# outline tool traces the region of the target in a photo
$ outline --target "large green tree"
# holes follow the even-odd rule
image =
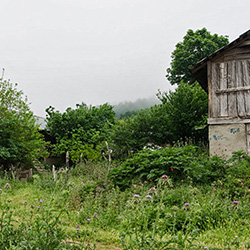
[[[167,68],[167,73],[166,77],[172,85],[179,84],[182,80],[186,83],[191,84],[195,82],[194,76],[190,73],[189,69],[197,63],[203,58],[208,56],[217,50],[229,43],[228,36],[220,36],[217,34],[212,34],[205,28],[200,29],[194,32],[192,29],[188,30],[186,35],[184,36],[183,41],[176,44],[176,47],[171,56],[172,59],[169,68]]]
[[[112,135],[113,149],[119,156],[126,155],[129,153],[136,152],[147,146],[153,147],[158,146],[164,146],[168,144],[172,145],[178,141],[190,141],[194,143],[201,141],[207,142],[207,111],[208,109],[207,94],[197,82],[190,85],[182,82],[175,91],[165,92],[156,94],[162,103],[160,104],[144,110],[140,110],[134,117],[126,120],[118,120],[116,124],[113,128]]]
[[[0,78],[0,166],[4,169],[8,169],[11,165],[15,166],[19,165],[22,167],[29,167],[33,164],[33,160],[38,157],[43,155],[40,154],[44,149],[44,142],[36,124],[36,121],[33,114],[30,109],[26,97],[24,97],[23,92],[17,89],[17,84],[14,84],[9,81],[6,81]]]
[[[151,147],[158,146],[162,146],[170,142],[171,138],[169,135],[169,123],[168,118],[166,114],[166,109],[164,104],[159,104],[146,109],[143,109],[137,112],[137,114],[131,118],[123,120],[117,120],[115,125],[113,128],[111,136],[113,144],[113,148],[117,155],[121,156],[126,155],[130,153],[135,152],[147,146]]]
[[[68,150],[70,154],[70,158],[74,161],[79,161],[81,154],[84,158],[93,159],[99,156],[100,154],[98,146],[108,139],[110,130],[114,121],[115,113],[111,105],[105,104],[101,105],[98,107],[92,106],[88,107],[85,103],[75,105],[76,109],[69,108],[63,113],[56,111],[54,107],[51,106],[46,109],[47,115],[47,128],[50,136],[54,137],[56,141],[54,145],[52,145],[52,151],[54,155],[64,157]]]
[[[141,149],[150,142],[150,132],[151,116],[150,109],[141,109],[134,117],[123,120],[116,120],[116,123],[112,130],[111,137],[115,151],[119,156],[128,154],[132,152],[135,152]]]
[[[178,87],[174,92],[164,93],[159,93],[158,96],[162,102],[163,107],[166,117],[168,124],[169,137],[167,139],[172,143],[179,140],[185,141],[191,139],[194,141],[207,140],[207,132],[205,129],[207,123],[208,103],[207,98],[207,94],[197,82],[190,85],[185,83],[181,82]]]

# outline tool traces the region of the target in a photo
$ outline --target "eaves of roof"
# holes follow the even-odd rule
[[[250,37],[250,30],[248,30],[248,31],[239,36],[239,37],[227,45],[221,48],[210,55],[204,58],[196,64],[196,65],[189,69],[191,72],[196,78],[203,88],[204,89],[207,91],[207,62],[210,61],[211,61],[219,57],[224,53],[238,46]]]

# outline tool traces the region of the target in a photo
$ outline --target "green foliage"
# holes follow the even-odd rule
[[[127,111],[124,113],[120,114],[118,118],[124,120],[129,119],[127,118],[132,118],[137,115],[139,111]]]
[[[68,183],[68,175],[67,171],[63,168],[62,168],[57,171],[56,172],[56,176],[55,180],[51,172],[44,173],[42,174],[38,174],[33,176],[33,180],[34,184],[42,190],[57,191],[63,191],[68,189],[70,185],[70,183]]]
[[[149,130],[148,135],[149,133],[149,138],[148,143],[152,145],[153,147],[156,146],[156,148],[160,146],[165,146],[170,143],[172,142],[172,133],[170,127],[170,121],[167,112],[166,105],[162,103],[163,104],[155,105],[156,106],[150,108],[149,113],[149,117],[148,121],[149,125]]]
[[[125,114],[125,121],[117,122],[112,133],[113,148],[117,155],[126,155],[132,152],[136,152],[149,145],[153,147],[158,146],[164,146],[167,144],[173,145],[176,141],[191,141],[194,143],[202,143],[207,144],[208,138],[207,124],[208,108],[208,98],[206,93],[191,75],[188,68],[196,63],[201,59],[228,43],[228,38],[216,34],[212,35],[204,28],[195,32],[189,30],[182,43],[178,43],[172,57],[171,69],[168,69],[168,78],[172,84],[178,83],[178,87],[174,92],[164,93],[159,92],[157,95],[162,103],[154,106],[147,109],[141,110],[136,114]]]
[[[4,81],[0,78],[0,166],[4,166],[2,167],[7,170],[10,165],[14,165],[21,164],[22,167],[31,166],[33,161],[37,157],[42,157],[44,150],[44,142],[41,135],[38,131],[38,125],[36,125],[36,121],[33,114],[30,110],[29,106],[27,102],[27,97],[23,98],[23,92],[17,89],[17,84],[13,84],[9,81]]]
[[[112,132],[111,137],[115,154],[119,156],[126,155],[139,150],[143,148],[150,140],[150,115],[149,110],[140,110],[135,117],[125,120],[117,120]]]
[[[147,109],[138,111],[138,113],[125,120],[125,122],[118,122],[113,131],[112,138],[115,148],[115,152],[121,155],[128,154],[128,152],[135,152],[148,145],[157,146],[163,146],[167,144],[173,144],[178,141],[191,141],[196,143],[201,141],[206,144],[208,139],[207,123],[208,107],[208,98],[206,93],[196,81],[189,71],[189,68],[203,58],[207,56],[228,43],[228,38],[223,36],[211,35],[205,28],[195,31],[189,30],[184,38],[184,41],[177,44],[172,56],[171,68],[169,68],[167,77],[172,84],[178,83],[178,87],[174,92],[164,93],[159,92],[157,95],[162,103]],[[128,116],[133,114],[127,114]]]
[[[207,141],[207,131],[205,128],[207,124],[208,104],[208,99],[206,93],[197,82],[191,85],[186,84],[181,82],[175,92],[163,93],[158,92],[158,96],[163,103],[168,122],[168,126],[169,136],[168,141],[172,143],[179,140],[185,141],[190,139],[195,142],[199,141]]]
[[[196,157],[198,158],[193,158],[193,159],[190,166],[192,166],[188,170],[186,174],[194,183],[211,183],[214,181],[219,180],[224,178],[226,173],[227,163],[225,160],[217,156],[209,157],[206,155],[200,155]]]
[[[135,154],[134,154],[132,158],[128,159],[118,167],[112,169],[109,175],[115,184],[123,188],[130,186],[134,178],[136,178],[142,181],[147,181],[154,182],[158,180],[162,175],[169,175],[175,180],[180,180],[184,178],[186,173],[191,169],[191,164],[194,159],[204,154],[198,147],[190,146],[185,146],[180,148],[174,147],[169,147],[158,150],[145,149]]]
[[[234,152],[232,158],[228,160],[228,164],[226,168],[226,174],[224,182],[224,184],[227,188],[229,193],[233,196],[236,196],[245,195],[245,194],[250,186],[250,178],[249,180],[250,172],[250,158],[246,153],[242,151],[237,151],[239,152]]]
[[[156,182],[162,175],[170,176],[175,181],[181,181],[185,180],[192,184],[193,183],[198,184],[215,183],[226,186],[230,195],[233,197],[236,195],[244,195],[246,191],[250,186],[249,176],[250,174],[250,164],[249,157],[241,152],[236,152],[237,157],[233,156],[230,160],[227,161],[217,156],[209,157],[205,151],[196,146],[188,145],[181,147],[169,147],[158,150],[145,149],[134,154],[132,158],[128,159],[119,166],[113,168],[108,176],[113,180],[113,183],[123,189],[128,188],[132,182],[136,183],[145,181],[152,184]]]
[[[76,162],[80,160],[81,154],[86,159],[95,159],[100,157],[100,151],[98,147],[106,140],[109,138],[109,134],[111,127],[114,122],[114,112],[109,104],[104,104],[99,107],[88,107],[84,104],[77,105],[76,109],[69,108],[63,113],[57,112],[53,106],[46,109],[47,115],[47,129],[49,130],[49,134],[56,139],[56,143],[52,147],[54,156],[64,156],[68,150],[69,151],[71,160]]]
[[[23,218],[19,220],[14,219],[14,212],[13,208],[9,202],[4,200],[0,197],[1,218],[0,221],[1,224],[0,229],[0,249],[25,249],[29,250],[34,249],[41,249],[41,250],[45,248],[49,250],[56,249],[70,249],[69,244],[63,243],[63,239],[65,239],[66,235],[61,226],[59,226],[61,213],[66,212],[62,210],[58,212],[48,206],[48,204],[44,204],[42,200],[40,202],[36,201],[34,204],[30,203],[32,201],[24,201],[23,205],[25,210]]]
[[[245,183],[242,187],[240,182],[234,187],[234,180],[238,179],[247,180],[249,175],[248,156],[242,152],[235,152],[235,156],[229,162],[217,157],[210,158],[196,147],[190,146],[175,149],[171,148],[168,152],[171,161],[181,169],[183,164],[187,171],[182,175],[183,179],[176,177],[170,167],[168,178],[159,176],[152,182],[135,182],[123,191],[113,186],[107,177],[107,164],[89,162],[85,164],[79,164],[74,168],[69,169],[68,182],[65,182],[66,172],[63,168],[57,171],[57,180],[54,187],[47,188],[40,184],[45,180],[37,179],[32,183],[23,183],[10,181],[3,178],[0,181],[0,195],[1,199],[0,208],[0,232],[3,249],[42,249],[42,245],[50,249],[138,249],[142,250],[161,249],[235,249],[246,249],[249,245],[250,224],[249,195],[250,186]],[[140,156],[156,162],[157,157],[146,152]],[[162,152],[157,156],[164,158]],[[201,164],[206,170],[202,170]],[[242,192],[237,189],[241,187]]]
[[[140,110],[133,118],[117,121],[113,129],[111,136],[115,153],[119,155],[125,155],[142,149],[147,146],[154,147],[164,146],[167,144],[173,144],[178,141],[191,141],[197,143],[202,142],[206,144],[208,135],[207,128],[207,112],[208,108],[207,95],[197,82],[191,85],[181,83],[174,92],[164,93],[159,92],[158,97],[162,103],[145,110]]]
[[[206,230],[210,232],[233,227],[233,233],[226,232],[231,235],[224,240],[224,246],[227,245],[229,249],[238,249],[241,241],[237,240],[243,229],[240,225],[247,217],[249,213],[246,201],[244,198],[239,203],[235,203],[227,196],[222,198],[219,192],[212,190],[204,191],[201,187],[195,188],[191,186],[181,185],[183,186],[173,188],[169,183],[170,179],[160,179],[154,190],[148,190],[137,188],[137,194],[131,197],[126,203],[121,216],[123,220],[121,224],[122,230],[121,239],[124,249],[198,249],[204,247],[204,243],[201,243],[202,239],[198,239]],[[212,237],[216,237],[217,232],[214,232]],[[213,240],[210,240],[209,245],[213,245]],[[224,247],[215,249],[226,249]]]
[[[127,155],[142,149],[147,146],[151,147],[164,145],[170,141],[169,133],[170,134],[168,123],[169,124],[166,114],[165,109],[163,105],[156,105],[152,107],[144,110],[137,111],[139,112],[132,118],[124,120],[117,120],[112,132],[111,137],[113,144],[113,148],[115,152],[118,156]]]
[[[170,64],[170,68],[167,69],[167,78],[172,85],[178,84],[182,81],[187,82],[185,83],[191,84],[195,82],[195,78],[188,70],[202,59],[208,56],[217,50],[229,43],[228,36],[220,36],[216,34],[212,35],[205,27],[201,29],[194,32],[192,29],[188,30],[186,35],[184,36],[183,41],[176,44],[176,47],[171,56],[172,60]]]

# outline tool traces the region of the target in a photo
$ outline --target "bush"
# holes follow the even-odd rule
[[[246,153],[242,151],[237,151],[239,152],[233,152],[233,156],[228,160],[226,170],[226,174],[224,180],[224,186],[233,197],[236,197],[245,195],[248,191],[250,187],[250,178],[249,180],[250,172],[250,158]]]
[[[202,161],[208,157],[205,152],[201,150],[198,146],[187,145],[182,147],[169,147],[158,150],[145,149],[135,154],[131,159],[127,159],[120,167],[113,168],[110,173],[109,177],[113,180],[114,184],[123,188],[129,187],[133,180],[138,180],[142,181],[155,182],[163,175],[169,175],[175,181],[184,179],[189,173],[196,173],[191,170],[196,166],[198,169],[198,164],[203,165]],[[193,164],[194,161],[197,164]]]
[[[130,187],[132,183],[146,182],[152,185],[157,182],[162,175],[166,175],[172,178],[177,184],[183,182],[198,184],[211,184],[219,180],[223,183],[221,186],[227,188],[231,193],[231,195],[243,195],[250,186],[250,182],[249,178],[250,172],[250,157],[243,152],[234,152],[231,159],[227,160],[217,156],[209,157],[204,150],[196,146],[191,145],[187,145],[182,147],[169,147],[157,150],[144,149],[135,154],[120,165],[112,169],[109,175],[109,177],[115,185],[123,189]]]

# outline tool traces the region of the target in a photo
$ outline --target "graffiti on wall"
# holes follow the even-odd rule
[[[228,139],[228,137],[221,135],[215,135],[214,133],[213,138],[215,141],[226,140]],[[240,128],[231,128],[230,131],[230,133],[234,135],[235,134],[240,132]]]
[[[229,138],[219,135],[213,135],[214,140],[218,141],[219,140],[224,140]]]
[[[233,127],[230,131],[230,133],[235,134],[238,132],[240,132],[240,128],[234,129]]]

